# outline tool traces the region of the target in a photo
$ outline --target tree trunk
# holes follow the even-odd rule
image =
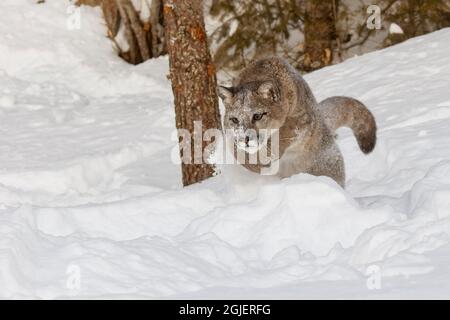
[[[221,127],[216,88],[216,81],[215,68],[211,60],[204,24],[202,0],[163,0],[163,7],[167,45],[170,65],[170,76],[174,97],[177,129],[187,129],[194,138],[194,121],[201,121],[202,125],[201,132],[202,136],[207,129],[220,129]],[[213,176],[215,171],[213,166],[202,161],[202,163],[182,163],[182,177],[184,186],[198,182]],[[190,148],[190,159],[195,159],[194,148]],[[200,146],[203,152],[207,144],[203,141]],[[184,159],[182,148],[180,143],[180,155]]]
[[[140,13],[134,8],[132,0],[77,0],[77,5],[82,5],[101,6],[108,31],[108,36],[114,43],[120,57],[132,64],[139,64],[151,58],[155,58],[160,56],[166,54],[165,42],[163,28],[162,0],[143,1],[141,5],[146,5],[150,6],[150,17],[143,22],[140,17]],[[128,48],[124,48],[123,44],[119,43],[117,38],[120,28],[123,28],[125,38]]]
[[[319,69],[332,63],[333,57],[333,49],[332,47],[333,41],[336,37],[335,22],[335,11],[338,0],[306,0],[304,31],[305,41],[305,54],[303,64],[303,69],[308,72]]]

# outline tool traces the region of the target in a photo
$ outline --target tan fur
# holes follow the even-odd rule
[[[374,149],[376,142],[376,133],[377,129],[375,120],[372,114],[359,100],[347,97],[338,96],[328,98],[319,103],[319,108],[326,124],[333,134],[339,127],[348,127],[352,129],[358,142],[360,148],[365,154],[369,153]]]
[[[277,174],[282,178],[298,173],[329,176],[341,185],[345,186],[345,170],[342,156],[334,138],[335,131],[342,126],[347,126],[352,129],[363,152],[368,153],[372,151],[376,142],[376,125],[374,117],[362,103],[354,99],[345,97],[335,97],[329,98],[318,104],[315,99],[308,85],[297,71],[284,60],[276,57],[272,57],[254,62],[244,70],[234,82],[232,88],[219,87],[219,95],[222,99],[226,108],[224,123],[224,129],[254,129],[259,133],[261,129],[279,129],[279,169]],[[246,168],[254,172],[260,172],[265,165],[259,163],[250,165],[243,163]],[[255,121],[254,114],[264,115],[260,120]],[[270,149],[270,139],[266,147]]]

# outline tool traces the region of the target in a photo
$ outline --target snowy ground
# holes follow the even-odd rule
[[[99,11],[83,8],[80,30],[68,30],[68,1],[55,0],[39,5],[30,0],[1,0],[0,32],[0,297],[5,298],[328,298],[450,298],[450,60],[450,30],[443,30],[383,51],[372,53],[306,76],[319,100],[337,94],[356,97],[366,103],[375,114],[380,128],[377,149],[369,156],[363,156],[348,130],[341,131],[338,139],[346,161],[348,181],[345,192],[328,178],[299,175],[282,181],[260,178],[238,167],[224,168],[220,176],[188,188],[181,188],[180,168],[170,160],[175,143],[171,138],[174,122],[170,84],[166,78],[168,60],[160,59],[135,67],[124,63],[114,55],[104,33]],[[376,283],[379,274],[382,288],[370,290],[366,283]],[[376,273],[368,278],[367,271]]]

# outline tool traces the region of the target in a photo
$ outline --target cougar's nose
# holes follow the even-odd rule
[[[248,135],[246,135],[244,141],[245,141],[245,145],[248,146],[249,142],[250,139]]]

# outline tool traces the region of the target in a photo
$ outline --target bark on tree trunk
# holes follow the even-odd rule
[[[333,49],[332,47],[333,41],[336,37],[335,22],[334,16],[335,12],[334,8],[337,6],[337,0],[306,0],[304,32],[305,40],[305,54],[303,64],[303,69],[308,72],[319,69],[332,63],[333,55]]]
[[[170,66],[170,76],[175,102],[176,124],[177,129],[187,129],[194,137],[194,121],[202,121],[202,134],[209,129],[220,129],[221,127],[216,88],[216,81],[215,68],[212,62],[208,46],[204,23],[202,0],[163,0],[163,7],[166,37]],[[215,171],[213,166],[204,162],[200,164],[188,164],[182,163],[182,177],[184,186],[199,182],[212,176]],[[194,159],[194,148],[192,146],[190,158]],[[207,142],[203,142],[201,146],[202,152],[205,148]],[[180,154],[183,159],[183,153],[180,145]]]

